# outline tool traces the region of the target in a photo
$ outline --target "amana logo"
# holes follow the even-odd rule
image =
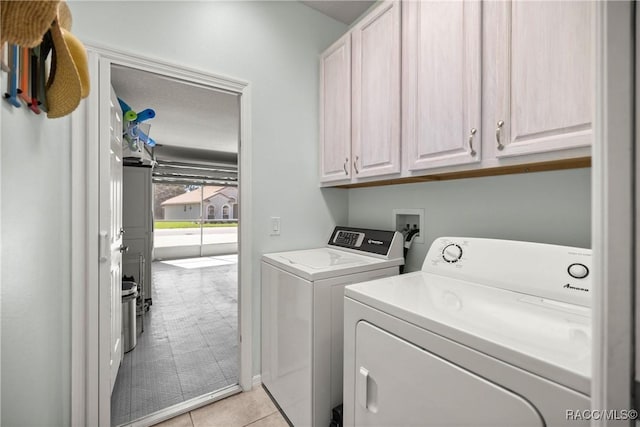
[[[383,245],[383,242],[381,241],[369,239],[368,242],[370,244],[379,245]]]
[[[563,286],[563,288],[568,289],[581,291],[585,292],[589,292],[589,289],[586,288],[576,287],[569,284],[567,284]]]

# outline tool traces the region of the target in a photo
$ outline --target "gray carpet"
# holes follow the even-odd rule
[[[232,256],[200,258],[200,262],[186,262],[178,266],[160,262],[153,262],[153,304],[144,319],[144,333],[140,333],[140,317],[138,317],[138,336],[136,348],[124,355],[111,398],[111,410],[112,426],[124,424],[167,407],[231,385],[238,383],[237,286],[237,265]],[[200,266],[209,262],[224,265]]]

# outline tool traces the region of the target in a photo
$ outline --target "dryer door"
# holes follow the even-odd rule
[[[520,396],[381,329],[361,320],[356,327],[356,349],[355,426],[389,426],[393,425],[442,427],[446,426],[501,427],[544,427],[544,422],[534,407]]]

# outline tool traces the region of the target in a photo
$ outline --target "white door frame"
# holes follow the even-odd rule
[[[630,409],[634,407],[632,396],[634,365],[634,250],[638,250],[634,243],[634,202],[633,186],[634,174],[634,52],[634,5],[628,1],[603,1],[596,4],[596,56],[595,139],[593,148],[592,191],[592,243],[594,259],[593,336],[593,358],[591,396],[593,410]],[[592,426],[631,425],[630,421],[602,420],[592,420]]]
[[[99,147],[98,140],[100,128],[98,87],[110,84],[110,74],[104,64],[116,64],[181,80],[185,83],[240,94],[239,189],[239,224],[246,223],[239,226],[239,309],[240,387],[246,391],[252,388],[252,270],[251,257],[252,251],[251,228],[251,87],[249,82],[178,66],[161,60],[147,58],[100,46],[87,46],[92,90],[90,95],[71,116],[72,156],[71,163],[72,191],[71,197],[72,245],[72,311],[71,315],[72,337],[71,419],[74,426],[92,425],[109,427],[110,411],[110,393],[105,397],[106,387],[100,384],[99,332],[98,257],[98,221]]]

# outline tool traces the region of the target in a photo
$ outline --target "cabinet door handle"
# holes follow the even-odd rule
[[[470,131],[469,140],[468,140],[470,152],[471,157],[472,156],[476,156],[477,152],[474,150],[473,145],[473,138],[476,133],[477,133],[477,129],[476,128],[472,128]]]
[[[344,164],[343,163],[343,168],[345,172],[345,175],[348,175],[347,165],[349,160],[350,159],[346,158]]]
[[[358,158],[360,157],[356,156],[354,161],[353,164],[356,174],[360,173],[359,172],[358,168],[357,167],[357,161],[360,159]]]
[[[497,147],[500,151],[504,149],[504,146],[501,141],[501,129],[504,125],[504,121],[500,119],[497,123],[496,134]]]

